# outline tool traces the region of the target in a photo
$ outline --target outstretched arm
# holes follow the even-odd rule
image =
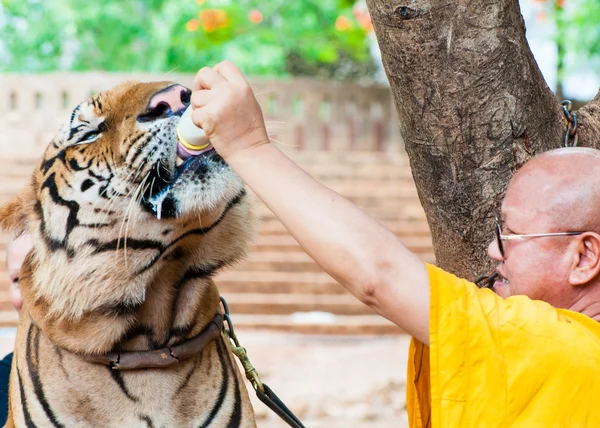
[[[239,69],[229,62],[223,62],[212,68],[202,68],[196,76],[192,98],[194,123],[204,129],[216,150],[258,196],[274,213],[304,249],[323,269],[364,303],[424,343],[429,344],[429,282],[425,266],[391,231],[340,195],[320,184],[269,142],[260,108],[248,84]]]

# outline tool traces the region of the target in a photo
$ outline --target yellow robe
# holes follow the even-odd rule
[[[431,293],[430,334],[430,348],[413,339],[410,348],[407,383],[407,406],[410,427],[600,427],[600,323],[582,314],[555,308],[546,303],[519,296],[502,299],[491,291],[478,289],[473,283],[456,277],[434,266],[428,265]]]

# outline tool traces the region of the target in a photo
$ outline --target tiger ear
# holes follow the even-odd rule
[[[0,207],[0,230],[11,232],[18,235],[26,230],[27,217],[24,200],[19,195],[16,199]]]

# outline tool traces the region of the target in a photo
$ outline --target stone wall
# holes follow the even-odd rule
[[[265,80],[253,80],[251,84],[264,111],[268,129],[273,139],[283,146],[304,150],[335,151],[371,151],[398,152],[402,147],[390,90],[386,85],[364,85],[297,79],[283,81]],[[39,153],[50,141],[76,105],[91,95],[110,88],[125,80],[171,80],[190,87],[194,77],[190,74],[80,73],[49,73],[25,75],[0,75],[0,156],[13,157]]]

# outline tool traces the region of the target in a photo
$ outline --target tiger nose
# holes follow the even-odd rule
[[[181,115],[190,104],[191,90],[179,84],[175,84],[158,92],[152,96],[147,106],[148,112],[155,118],[167,117],[174,115]]]

